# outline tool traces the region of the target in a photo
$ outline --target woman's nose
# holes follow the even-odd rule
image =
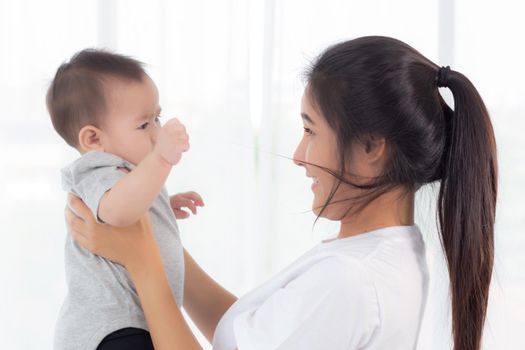
[[[301,144],[299,144],[294,153],[293,157],[293,161],[295,165],[300,166],[304,166],[304,159],[303,161],[304,156],[304,152],[302,152],[301,148]]]
[[[294,164],[298,166],[304,166],[304,163],[300,160],[294,157],[293,160]]]

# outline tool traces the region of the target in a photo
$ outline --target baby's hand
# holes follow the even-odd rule
[[[197,212],[197,206],[204,207],[204,203],[200,195],[195,192],[191,191],[189,192],[181,193],[174,195],[170,197],[170,204],[173,211],[177,219],[185,219],[189,217],[190,213],[181,209],[184,207],[190,209],[194,216]]]
[[[161,128],[158,133],[154,150],[156,152],[166,161],[172,165],[176,165],[180,161],[183,152],[186,152],[189,148],[189,137],[183,124],[178,119],[174,118],[166,122]]]

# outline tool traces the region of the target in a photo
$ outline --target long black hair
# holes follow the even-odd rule
[[[497,191],[497,163],[495,138],[488,112],[479,94],[471,82],[460,72],[442,69],[407,44],[393,38],[370,36],[339,43],[325,50],[313,63],[307,72],[307,92],[314,104],[336,134],[339,152],[339,170],[328,170],[338,179],[320,214],[330,204],[339,185],[345,183],[364,190],[360,196],[348,199],[353,203],[345,215],[352,210],[359,210],[382,194],[395,187],[404,188],[408,191],[415,191],[424,184],[439,183],[438,216],[440,239],[446,258],[449,273],[452,302],[452,330],[455,350],[476,350],[480,348],[487,308],[494,253],[494,227]],[[366,143],[370,136],[384,137],[388,151],[388,159],[382,175],[363,184],[353,181],[351,172],[346,167],[350,148],[354,142]],[[454,109],[448,106],[438,91],[438,80],[440,73],[448,73],[446,79],[441,75],[440,83],[449,88],[454,98]]]

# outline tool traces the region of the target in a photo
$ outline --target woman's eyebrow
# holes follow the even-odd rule
[[[311,124],[315,125],[314,121],[312,119],[309,115],[305,113],[301,113],[301,116],[303,120],[310,124]]]

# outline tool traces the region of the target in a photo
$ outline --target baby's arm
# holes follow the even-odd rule
[[[105,193],[101,199],[98,210],[98,217],[105,223],[115,226],[129,226],[138,220],[149,208],[160,192],[165,181],[171,169],[171,165],[163,159],[155,152],[151,152],[144,160],[139,163],[135,169],[127,174],[113,186],[110,190]]]
[[[138,221],[151,206],[154,200],[158,196],[173,165],[177,164],[181,158],[181,154],[189,148],[188,136],[184,126],[176,119],[171,119],[160,129],[154,149],[129,173],[120,180],[108,191],[103,195],[98,208],[98,217],[106,223],[115,226],[128,226]]]

